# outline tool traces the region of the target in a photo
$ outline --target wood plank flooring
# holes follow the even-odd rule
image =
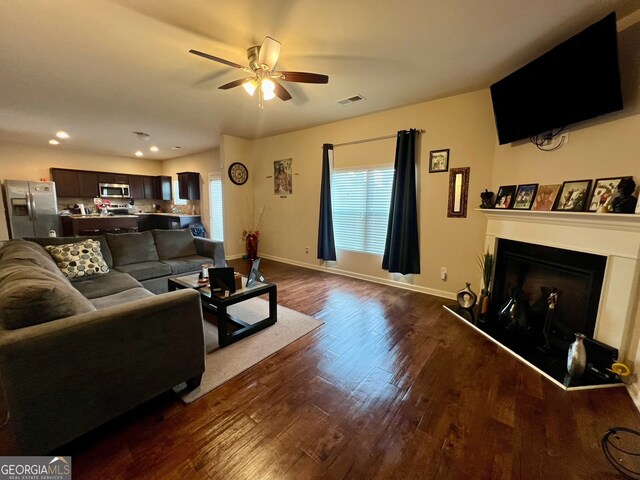
[[[620,479],[600,450],[600,439],[611,425],[640,429],[640,416],[624,388],[566,393],[480,336],[442,308],[443,300],[436,297],[264,260],[261,271],[277,285],[280,304],[324,320],[325,325],[187,407],[172,394],[161,396],[61,449],[59,453],[73,454],[74,479],[368,479]],[[230,262],[239,270],[247,270],[243,261]]]

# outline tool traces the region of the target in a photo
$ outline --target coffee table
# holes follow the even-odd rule
[[[168,277],[168,291],[186,288],[193,288],[199,291],[203,309],[216,314],[218,319],[217,323],[219,343],[220,347],[224,347],[249,336],[272,325],[277,322],[277,288],[275,284],[258,282],[249,287],[245,287],[246,277],[242,278],[242,288],[226,297],[211,292],[209,286],[198,284],[198,273]],[[255,323],[249,323],[239,318],[230,316],[227,308],[233,305],[268,293],[269,299],[269,316]],[[240,328],[229,331],[230,323]]]

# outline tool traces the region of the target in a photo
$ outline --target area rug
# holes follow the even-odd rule
[[[183,401],[188,404],[194,401],[308,333],[325,323],[312,317],[282,306],[278,305],[276,324],[224,348],[219,348],[217,341],[217,327],[205,320],[205,340],[207,351],[204,374],[200,386],[193,390],[179,393]],[[268,316],[268,301],[258,298],[254,298],[228,308],[230,315],[240,318],[249,323],[254,323]]]

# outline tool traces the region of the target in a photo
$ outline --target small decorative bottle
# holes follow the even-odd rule
[[[579,333],[575,333],[576,339],[571,345],[568,352],[567,365],[567,370],[570,375],[577,378],[581,376],[586,368],[587,358],[586,350],[584,344],[585,335]]]

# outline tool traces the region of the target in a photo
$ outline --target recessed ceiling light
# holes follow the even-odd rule
[[[145,154],[141,151],[139,150],[135,152],[135,156],[140,157],[141,157]]]
[[[70,137],[68,133],[64,131],[61,130],[61,131],[56,132],[56,137],[62,139],[67,139]]]
[[[54,145],[59,145],[60,143],[59,141],[55,139],[51,139],[50,141],[49,139],[49,144]]]
[[[152,146],[148,149],[152,152],[158,152],[159,150],[159,149],[156,145]]]

